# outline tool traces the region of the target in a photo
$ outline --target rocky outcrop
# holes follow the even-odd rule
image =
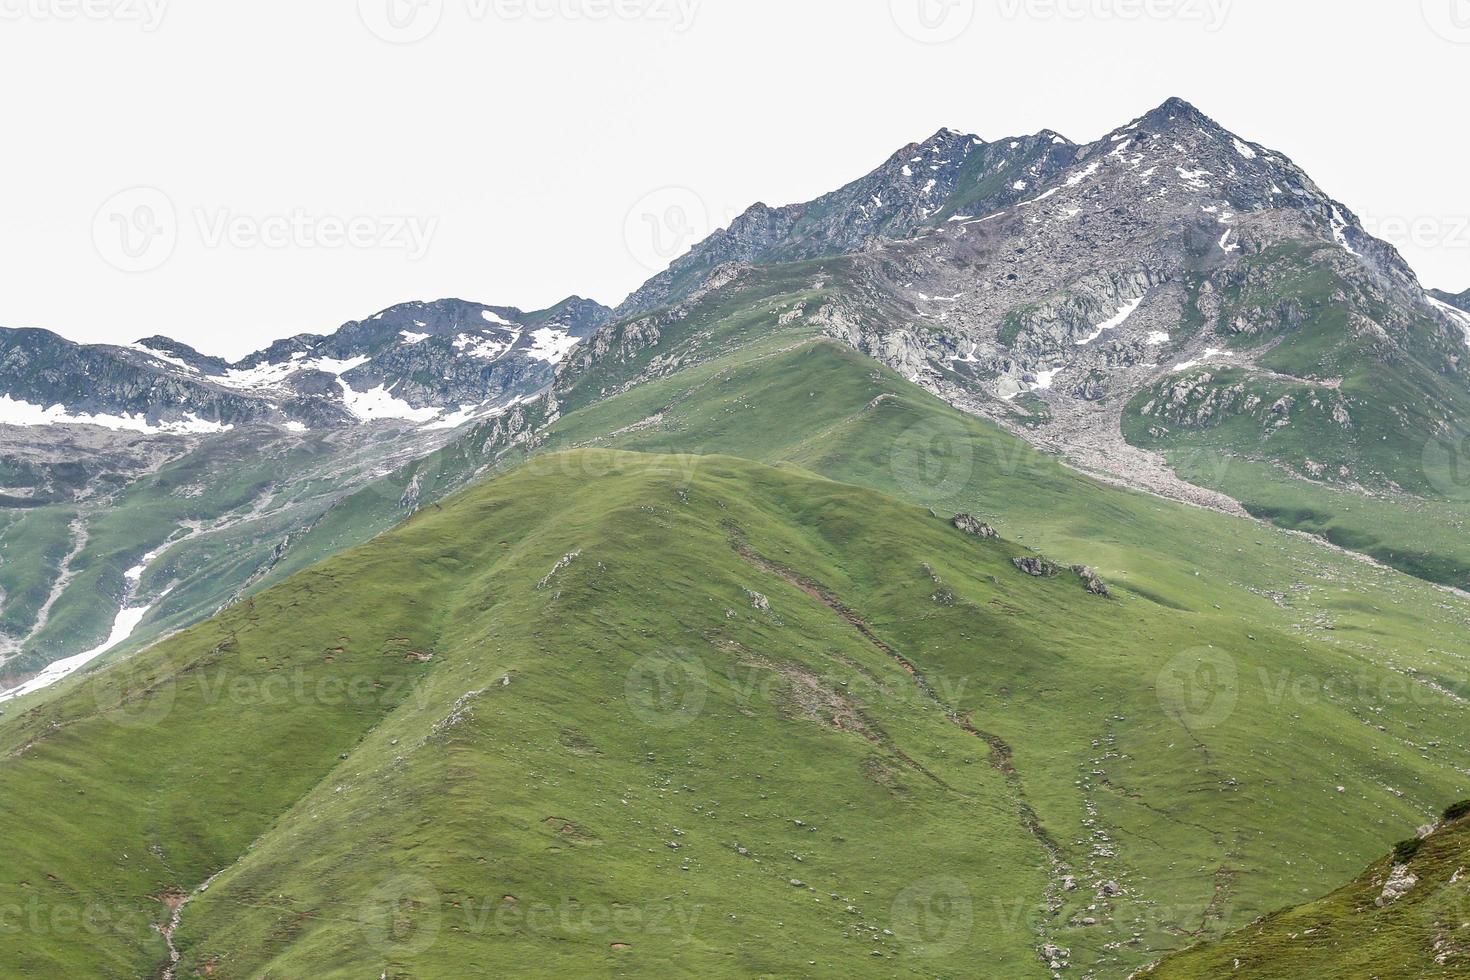
[[[1019,557],[1012,560],[1014,567],[1025,574],[1040,578],[1049,578],[1059,576],[1061,572],[1061,567],[1040,557]]]
[[[1080,577],[1086,590],[1090,594],[1102,597],[1109,597],[1111,594],[1109,589],[1093,568],[1082,565],[1072,566],[1072,571]]]
[[[983,539],[995,540],[1000,537],[999,533],[987,524],[980,521],[967,514],[960,514],[955,516],[952,523],[954,527],[963,533]]]

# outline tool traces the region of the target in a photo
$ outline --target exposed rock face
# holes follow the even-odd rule
[[[958,514],[953,520],[953,525],[963,533],[985,539],[994,540],[999,538],[999,533],[987,524],[981,522],[967,514]]]
[[[734,220],[729,228],[716,232],[635,293],[616,310],[618,318],[632,317],[684,299],[722,265],[790,261],[863,251],[911,234],[915,229],[963,212],[966,217],[985,215],[1022,199],[1073,161],[1079,148],[1051,131],[988,143],[980,138],[945,129],[924,142],[904,147],[871,174],[812,202],[777,208],[758,203]]]
[[[1407,865],[1396,865],[1385,883],[1383,891],[1375,903],[1379,907],[1385,907],[1397,901],[1409,892],[1418,882],[1417,877],[1412,873]]]
[[[1055,577],[1061,574],[1061,568],[1053,563],[1042,558],[1036,557],[1019,557],[1012,560],[1013,565],[1020,571],[1031,576],[1041,578]]]
[[[1087,566],[1078,565],[1072,567],[1072,571],[1082,579],[1085,589],[1090,594],[1109,598],[1110,592],[1108,588],[1098,575],[1095,570]]]
[[[531,313],[455,300],[404,304],[347,324],[329,336],[305,335],[284,339],[231,365],[164,337],[151,337],[128,347],[79,345],[44,330],[0,330],[0,395],[32,407],[31,414],[52,408],[63,419],[98,419],[98,425],[130,425],[149,433],[202,433],[253,424],[326,428],[393,420],[416,425],[489,411],[549,386],[567,353],[605,322],[612,311],[591,301],[573,297],[548,310]]]

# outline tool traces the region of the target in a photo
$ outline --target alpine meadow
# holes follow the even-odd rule
[[[530,311],[491,296],[418,300],[226,358],[162,334],[127,343],[78,343],[39,325],[0,329],[0,978],[455,979],[466,977],[1422,978],[1470,975],[1470,294],[1428,288],[1402,253],[1289,157],[1176,97],[1086,143],[1047,130],[995,139],[942,128],[839,189],[800,204],[752,206],[679,252],[615,307],[579,295]],[[693,23],[699,4],[662,6]]]

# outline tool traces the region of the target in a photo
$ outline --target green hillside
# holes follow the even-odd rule
[[[1062,966],[1111,978],[1338,886],[1453,799],[1470,795],[1463,638],[1470,614],[1463,598],[1264,525],[1096,483],[820,334],[810,315],[843,286],[816,263],[717,294],[688,312],[621,326],[613,349],[512,425],[499,420],[333,507],[243,603],[142,653],[9,706],[0,719],[0,976],[152,976],[179,952],[177,976],[802,975],[1047,976]],[[412,481],[422,485],[424,508],[405,525],[332,558],[385,525]],[[999,530],[997,541],[961,533],[949,518],[963,511]],[[1112,595],[1091,595],[1073,565],[1096,568]],[[1025,575],[1014,558],[1054,561],[1056,576]]]
[[[1449,811],[1450,823],[1414,846],[1412,856],[1385,856],[1360,877],[1324,899],[1267,917],[1216,944],[1201,947],[1166,959],[1147,974],[1160,980],[1228,976],[1246,978],[1294,978],[1308,976],[1370,976],[1388,980],[1463,977],[1470,973],[1470,822],[1464,818],[1470,808],[1463,804]]]
[[[1124,590],[1111,600],[1088,595],[1074,574],[1035,580],[1012,567],[1023,546],[968,537],[925,510],[811,475],[722,457],[675,457],[582,452],[543,457],[139,656],[0,724],[0,821],[9,844],[0,900],[50,926],[6,936],[6,975],[144,975],[166,960],[166,905],[223,872],[183,915],[181,969],[217,976],[461,976],[467,971],[963,975],[978,958],[1016,976],[1045,970],[1036,951],[1049,942],[1114,975],[1182,943],[1177,922],[1234,923],[1326,881],[1418,820],[1415,797],[1448,795],[1463,780],[1452,765],[1403,752],[1403,735],[1426,722],[1456,731],[1437,704],[1277,703],[1223,690],[1229,715],[1195,699],[1178,671],[1230,657],[1245,677],[1258,665],[1307,674],[1340,669],[1341,652],[1283,629],[1247,637],[1230,611],[1182,609]],[[1302,768],[1352,782],[1351,795],[1293,777]],[[1282,829],[1282,814],[1309,809],[1321,817],[1309,833]],[[1262,738],[1289,718],[1298,734],[1289,750]],[[1357,711],[1378,711],[1385,733],[1363,727]],[[1406,800],[1376,785],[1389,777],[1414,791]],[[1098,899],[1105,878],[1122,893]]]

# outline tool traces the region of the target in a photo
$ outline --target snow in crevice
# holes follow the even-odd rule
[[[1466,344],[1470,347],[1470,314],[1452,305],[1426,294],[1427,298],[1431,304],[1445,313],[1464,331]]]
[[[1096,174],[1101,166],[1101,161],[1095,161],[1082,171],[1069,177],[1066,182],[1066,186],[1071,187],[1077,185]]]
[[[158,360],[192,373],[197,374],[199,370],[181,359],[148,347],[142,344],[133,344],[130,349],[138,351]]]
[[[1176,167],[1177,172],[1183,182],[1196,189],[1206,189],[1209,185],[1203,178],[1212,175],[1210,171],[1204,170],[1189,170],[1183,167]]]
[[[1098,325],[1093,333],[1084,339],[1077,341],[1078,346],[1085,346],[1102,336],[1105,332],[1116,329],[1124,324],[1142,304],[1144,297],[1129,301],[1119,308],[1116,315],[1103,323]]]
[[[136,596],[142,576],[148,567],[169,546],[165,545],[145,556],[138,565],[123,573],[126,585],[122,605],[115,616],[109,635],[102,643],[90,650],[50,664],[35,677],[20,686],[0,692],[1,703],[51,687],[120,645],[130,638],[147,615],[172,589],[161,592],[152,604],[130,607],[129,603]]]
[[[1354,256],[1361,257],[1359,253],[1352,248],[1346,234],[1348,223],[1337,207],[1333,206],[1331,210],[1331,221],[1333,237],[1341,247]]]

